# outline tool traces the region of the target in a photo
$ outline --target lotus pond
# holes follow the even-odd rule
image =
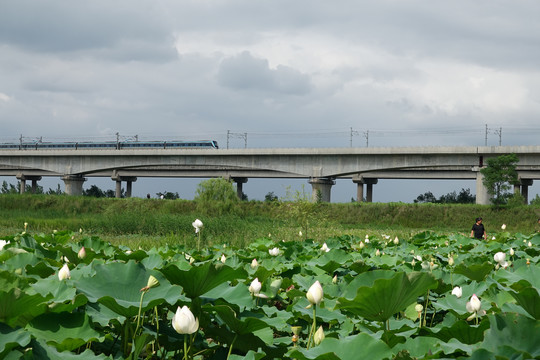
[[[428,359],[439,358],[518,359],[540,358],[540,234],[513,234],[502,232],[488,242],[471,239],[462,235],[441,235],[426,231],[407,239],[372,233],[363,238],[348,236],[329,238],[323,243],[310,240],[278,241],[268,238],[253,240],[248,247],[240,249],[225,245],[204,247],[204,229],[197,233],[200,250],[170,245],[146,251],[113,245],[99,238],[66,231],[45,234],[19,233],[0,240],[0,359],[350,359]]]

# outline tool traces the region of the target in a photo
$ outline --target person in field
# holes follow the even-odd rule
[[[487,233],[486,233],[484,225],[482,223],[482,217],[478,217],[474,220],[477,221],[473,225],[472,227],[470,236],[478,239],[482,239],[487,240]]]

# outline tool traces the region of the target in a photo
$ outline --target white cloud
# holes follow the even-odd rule
[[[0,101],[8,102],[12,100],[13,99],[4,93],[0,92]]]

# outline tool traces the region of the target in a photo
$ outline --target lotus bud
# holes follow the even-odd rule
[[[199,233],[203,226],[203,224],[201,220],[197,219],[192,223],[192,225],[195,229],[195,233]]]
[[[460,298],[462,295],[462,288],[458,286],[454,287],[452,291],[452,295],[454,295],[458,298]]]
[[[496,240],[496,237],[494,236],[492,236],[492,240]]]
[[[510,256],[514,256],[515,252],[514,252],[513,248],[510,248],[509,252]]]
[[[302,235],[302,231],[299,231],[299,236],[302,237],[303,233]]]
[[[223,264],[224,263],[226,262],[226,256],[223,254],[222,253],[220,260]]]
[[[378,248],[375,253],[375,256],[380,256],[380,251]]]
[[[506,224],[502,224],[501,229],[504,230],[506,229]]]
[[[332,283],[335,284],[337,284],[338,279],[337,274],[335,275],[334,276],[332,280]]]
[[[413,257],[413,260],[411,262],[411,266],[414,267],[416,263],[415,259]]]
[[[324,243],[321,248],[321,250],[325,252],[329,252],[330,250],[327,245],[328,244]]]
[[[59,280],[71,279],[69,278],[71,277],[69,268],[67,264],[64,264],[62,268],[59,270],[58,274]]]
[[[396,236],[393,241],[394,244],[397,245],[399,244],[399,238]]]
[[[83,231],[81,227],[79,230],[80,235],[81,234],[82,234]]]
[[[195,259],[194,258],[190,256],[189,259],[189,264],[192,265],[195,261]]]
[[[256,259],[254,258],[251,263],[251,265],[250,265],[252,269],[256,269],[258,266],[259,265]]]
[[[26,221],[24,224],[24,231],[26,231],[28,226],[28,224]]]
[[[183,306],[182,308],[178,307],[176,312],[172,319],[172,325],[176,332],[180,334],[190,334],[194,333],[198,330],[199,326],[199,322],[198,318],[195,318],[193,314],[187,306]]]
[[[80,259],[84,259],[86,257],[86,253],[84,245],[79,251],[78,254],[78,258]]]
[[[467,311],[472,312],[477,312],[480,310],[481,306],[481,302],[478,297],[474,294],[473,294],[468,303],[467,301],[466,307]]]
[[[53,234],[55,234],[59,231],[55,229],[54,229],[53,232]]]
[[[248,290],[252,294],[258,294],[260,291],[262,287],[262,285],[258,278],[255,278],[251,283]]]
[[[359,248],[362,249],[365,247],[364,241],[363,243],[362,240],[359,244]]]
[[[532,244],[530,240],[527,245],[528,247],[532,247]]]
[[[494,260],[499,263],[500,263],[504,262],[506,257],[505,253],[501,252],[497,252],[494,256]]]
[[[321,325],[315,333],[314,336],[314,341],[315,345],[319,345],[324,339],[325,337],[324,332],[322,327]]]
[[[309,289],[306,295],[307,298],[311,304],[318,305],[320,304],[323,298],[323,290],[321,285],[319,281],[316,281]]]
[[[448,264],[449,266],[453,266],[454,264],[454,258],[451,256],[449,256],[448,260]]]
[[[3,250],[4,246],[5,246],[11,242],[4,240],[0,240],[0,251]]]
[[[367,236],[366,234],[365,241],[366,244],[370,242],[368,234]]]

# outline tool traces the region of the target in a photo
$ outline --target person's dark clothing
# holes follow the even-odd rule
[[[476,224],[476,223],[472,226],[472,230],[474,234],[474,237],[478,239],[482,239],[484,236],[485,229],[483,224]]]

